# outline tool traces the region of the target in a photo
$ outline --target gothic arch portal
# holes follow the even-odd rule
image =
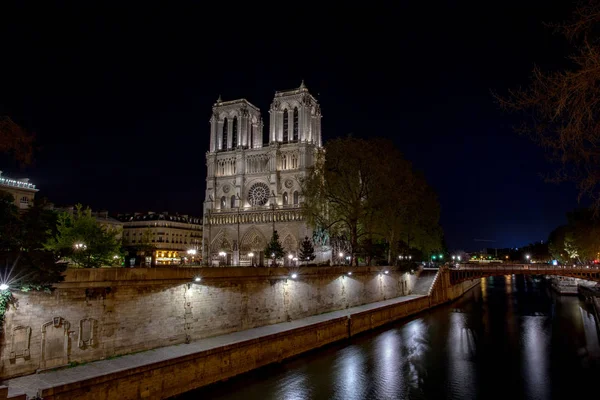
[[[286,253],[294,253],[297,251],[298,247],[297,241],[295,237],[291,233],[287,233],[283,238],[281,243]]]
[[[244,235],[241,240],[240,249],[242,253],[251,252],[262,252],[266,247],[267,243],[266,239],[262,233],[255,227],[251,227]]]
[[[222,230],[213,238],[211,245],[211,253],[218,253],[222,251],[228,252],[232,252],[233,249],[232,242],[229,235],[227,234],[226,230]]]

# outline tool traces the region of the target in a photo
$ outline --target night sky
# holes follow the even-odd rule
[[[568,18],[571,5],[566,2],[554,10],[547,1],[507,1],[411,2],[404,6],[369,8],[364,2],[336,7],[300,1],[297,8],[280,5],[275,10],[250,6],[216,6],[210,1],[160,7],[146,3],[90,8],[85,1],[79,8],[64,5],[24,6],[18,2],[0,5],[0,35],[2,39],[0,111],[37,135],[39,148],[33,165],[22,169],[10,160],[3,160],[0,169],[12,177],[29,177],[49,200],[61,205],[79,202],[114,213],[152,210],[201,215],[205,184],[205,153],[208,149],[210,109],[220,94],[224,101],[244,97],[261,109],[268,134],[268,109],[275,91],[298,87],[302,79],[321,104],[324,140],[345,135],[390,137],[439,194],[443,226],[449,248],[515,247],[547,238],[549,232],[564,221],[564,213],[578,204],[575,186],[545,183],[540,176],[551,171],[541,149],[511,130],[518,119],[497,109],[490,91],[506,92],[508,88],[526,84],[535,62],[544,68],[563,67],[568,51],[565,41],[542,23]],[[474,242],[478,238],[496,242]]]

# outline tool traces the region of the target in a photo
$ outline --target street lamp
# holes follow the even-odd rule
[[[343,262],[342,262],[344,254],[343,252],[339,252],[339,261],[341,266]]]
[[[197,252],[195,249],[189,249],[188,251],[187,249],[187,254],[189,255],[191,259],[191,263],[193,264],[195,256]]]
[[[525,256],[528,262],[530,261],[530,255],[528,254]]]
[[[292,264],[293,255],[292,254],[288,254],[288,258],[289,262],[288,260],[290,267]]]
[[[0,284],[0,291],[3,291],[8,289],[9,287],[10,286],[5,283],[1,283],[3,284]]]
[[[85,244],[81,243],[77,243],[73,245],[76,250],[84,250],[88,247]]]
[[[220,253],[219,251],[219,256],[223,258],[223,262],[222,260],[223,265],[225,265],[225,258],[227,254],[226,252],[222,251]]]
[[[249,254],[248,252],[248,257],[252,258],[251,259],[251,266],[254,267],[254,254],[255,253],[251,252]]]

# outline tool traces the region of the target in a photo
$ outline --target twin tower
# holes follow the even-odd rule
[[[270,108],[269,138],[268,143],[278,143],[309,142],[321,146],[321,114],[319,104],[302,82],[299,88],[291,90],[277,92]],[[210,152],[229,151],[240,148],[251,149],[263,147],[263,122],[260,110],[245,99],[222,101],[220,97],[213,107],[211,121]]]
[[[303,220],[300,210],[302,202],[300,182],[314,164],[322,145],[321,128],[321,111],[318,103],[303,83],[296,89],[276,92],[269,111],[270,117],[268,140],[264,141],[261,111],[245,99],[222,101],[220,97],[213,106],[210,122],[210,147],[206,155],[207,169],[206,193],[204,205],[203,259],[210,265],[262,265],[267,258],[262,254],[273,231],[277,230],[287,253],[285,263],[293,263],[301,240],[313,233]]]

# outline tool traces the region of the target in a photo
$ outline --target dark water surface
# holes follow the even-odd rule
[[[600,349],[597,330],[591,309],[576,297],[559,296],[551,292],[548,284],[517,276],[487,278],[477,287],[455,302],[350,340],[321,349],[280,364],[263,368],[233,379],[179,396],[180,400],[200,399],[287,400],[318,399],[559,399],[600,399]]]

